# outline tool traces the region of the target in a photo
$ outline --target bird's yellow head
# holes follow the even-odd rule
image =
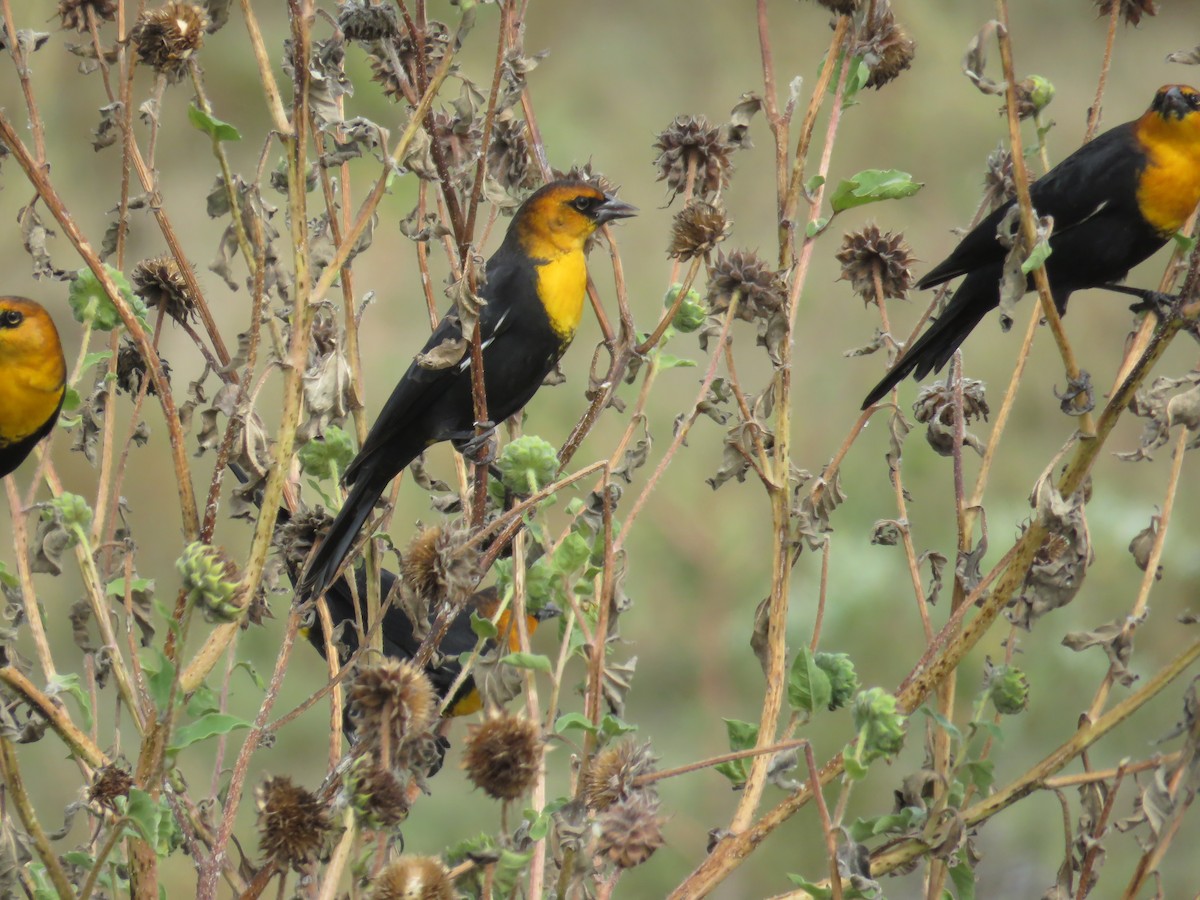
[[[1180,229],[1200,201],[1200,92],[1188,85],[1173,84],[1160,87],[1149,109],[1135,124],[1135,135],[1146,157],[1146,166],[1141,177],[1138,190],[1139,209],[1148,222],[1162,235],[1168,236]]]
[[[558,255],[582,251],[587,240],[600,226],[610,221],[635,215],[636,208],[586,182],[562,179],[544,186],[528,198],[518,211],[512,225],[524,249],[535,259],[551,260]]]
[[[8,296],[0,298],[0,367],[9,372],[23,371],[32,376],[39,375],[56,385],[61,385],[65,377],[65,363],[57,330],[51,317],[41,305],[29,299]]]

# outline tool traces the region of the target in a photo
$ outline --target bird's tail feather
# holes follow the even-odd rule
[[[297,590],[305,598],[317,597],[324,593],[334,581],[338,570],[349,553],[362,527],[370,515],[386,484],[378,485],[371,477],[361,477],[354,484],[344,503],[309,562]]]

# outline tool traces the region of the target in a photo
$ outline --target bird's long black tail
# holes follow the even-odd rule
[[[868,394],[862,405],[864,410],[884,397],[889,391],[910,374],[919,379],[942,368],[965,339],[986,314],[998,304],[998,285],[984,283],[982,292],[980,281],[972,274],[960,286],[942,314],[934,320],[929,328],[905,351],[892,369]],[[992,298],[990,290],[997,292]]]
[[[370,515],[387,482],[380,484],[365,471],[354,484],[344,503],[312,557],[298,586],[298,593],[307,598],[317,597],[324,593],[334,581],[337,572],[349,553],[362,527]]]

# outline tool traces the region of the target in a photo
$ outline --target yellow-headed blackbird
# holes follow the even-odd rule
[[[51,431],[61,409],[65,393],[66,366],[56,327],[45,309],[33,300],[16,297],[0,297],[0,477],[6,476],[15,470],[39,442]]]
[[[426,667],[426,671],[439,697],[444,698],[462,671],[458,656],[472,650],[478,641],[470,622],[472,612],[488,620],[495,615],[500,600],[496,587],[489,587],[475,593],[467,605],[452,621],[437,650],[444,657],[439,665]],[[337,579],[325,593],[325,599],[336,634],[342,664],[358,649],[359,643],[354,604],[347,580],[344,576]],[[383,654],[388,658],[411,659],[416,655],[421,643],[407,614],[392,605],[384,615],[381,629]],[[446,710],[445,716],[464,716],[482,708],[482,699],[472,677],[468,676],[459,687]],[[498,640],[515,653],[519,648],[519,638],[509,608],[497,618]],[[309,641],[324,657],[327,650],[319,614],[305,633]],[[356,571],[356,585],[362,624],[366,624],[366,580],[364,570],[360,566]],[[557,614],[557,610],[549,607],[526,617],[527,631],[532,636],[541,621]],[[384,569],[381,573],[381,597],[387,597],[395,585],[396,575]],[[484,643],[483,652],[489,652],[497,643],[489,640]]]
[[[1049,242],[1051,253],[1044,264],[1056,306],[1061,315],[1072,292],[1089,287],[1110,287],[1166,243],[1185,222],[1200,201],[1200,92],[1186,85],[1168,85],[1159,89],[1148,111],[1138,119],[1110,129],[1076,151],[1030,186],[1032,204],[1040,216],[1053,216],[1054,223]],[[1010,201],[993,212],[963,238],[951,255],[917,283],[923,289],[966,275],[943,312],[866,397],[863,409],[878,401],[910,373],[919,379],[941,368],[985,314],[999,304],[1001,276],[1006,250],[997,239],[997,229],[1015,202]],[[1116,288],[1150,301],[1152,292],[1129,288]]]
[[[550,183],[530,196],[516,212],[501,246],[487,263],[480,320],[487,415],[498,423],[522,410],[571,342],[582,314],[587,282],[585,242],[605,222],[634,215],[635,208],[585,182],[567,180]],[[399,381],[344,477],[351,491],[307,568],[299,591],[315,597],[328,588],[385,486],[429,445],[449,440],[459,447],[470,446],[476,435],[469,348],[457,365],[428,369],[415,360]],[[459,342],[466,338],[454,308],[435,329],[424,347],[424,354],[448,341]]]

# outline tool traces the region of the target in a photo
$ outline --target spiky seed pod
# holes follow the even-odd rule
[[[116,801],[120,798],[127,797],[134,783],[130,774],[122,765],[111,763],[98,770],[89,791],[89,799],[101,806],[111,811],[116,811]]]
[[[176,567],[183,580],[183,587],[189,602],[199,608],[210,621],[227,622],[236,621],[244,607],[240,571],[221,549],[200,541],[195,541],[188,545],[176,563]]]
[[[287,522],[277,524],[273,538],[273,544],[288,566],[298,569],[304,565],[318,537],[327,530],[332,518],[320,505],[310,510],[301,511],[292,515]]]
[[[487,164],[489,173],[504,187],[511,190],[523,190],[531,188],[534,183],[534,170],[524,122],[513,117],[496,119],[487,150]]]
[[[189,59],[202,48],[206,29],[209,23],[203,8],[186,2],[170,2],[160,7],[144,11],[139,17],[129,37],[140,60],[171,81],[178,81],[186,72]]]
[[[607,747],[598,754],[588,769],[583,791],[583,799],[589,808],[596,811],[604,811],[614,804],[629,797],[636,789],[634,783],[638,777],[654,772],[656,758],[650,751],[650,743],[636,746],[632,740],[626,739]]]
[[[531,788],[539,770],[544,740],[537,724],[521,716],[502,712],[488,718],[485,722],[472,728],[467,739],[463,766],[473,784],[495,799],[510,800],[518,798]]]
[[[268,778],[256,791],[260,850],[264,855],[274,860],[281,866],[289,865],[298,870],[321,854],[332,826],[326,808],[314,794],[296,785],[286,775]]]
[[[678,116],[659,134],[653,146],[659,153],[654,163],[659,172],[658,180],[665,180],[673,196],[685,190],[689,165],[694,161],[695,171],[694,192],[700,196],[722,190],[727,186],[734,168],[731,158],[731,146],[724,140],[720,127],[711,125],[704,116]]]
[[[873,224],[858,231],[845,234],[842,246],[835,258],[842,264],[841,279],[850,281],[853,289],[868,304],[883,299],[903,299],[912,285],[912,273],[910,267],[915,260],[902,233],[882,232]],[[877,297],[876,278],[881,296]]]
[[[852,15],[858,8],[863,0],[817,0],[818,3],[837,15]]]
[[[658,801],[654,796],[643,792],[638,793],[611,806],[601,818],[597,852],[619,868],[632,868],[646,861],[664,842],[661,830],[662,820],[658,814]]]
[[[984,182],[987,203],[992,208],[1016,197],[1016,191],[1011,152],[1002,146],[991,152],[987,158]]]
[[[462,528],[434,526],[418,532],[404,553],[401,572],[406,585],[421,597],[431,602],[438,601],[459,603],[472,593],[480,577],[478,552],[468,544],[469,534]]]
[[[392,5],[370,2],[370,0],[346,0],[338,6],[337,23],[347,40],[368,43],[385,40],[394,41],[398,40],[400,35],[396,11]]]
[[[862,56],[870,71],[865,87],[878,89],[898,77],[900,73],[910,68],[915,54],[915,43],[904,28],[897,22],[888,2],[879,0],[875,14],[863,27],[855,54]]]
[[[702,199],[693,198],[675,215],[668,254],[684,262],[709,253],[730,233],[731,224],[721,206]]]
[[[138,393],[143,382],[149,378],[145,361],[135,344],[129,340],[124,340],[119,348],[117,360],[116,379],[117,389],[132,395]],[[169,383],[171,370],[167,361],[160,358],[163,373]],[[149,380],[146,391],[148,396],[155,396],[157,392],[153,382]]]
[[[130,278],[133,289],[145,302],[148,307],[155,308],[161,307],[174,321],[182,323],[196,319],[196,301],[192,294],[176,259],[169,254],[141,261],[134,266]]]
[[[408,660],[388,658],[377,665],[359,668],[348,690],[348,708],[356,723],[356,731],[372,744],[378,744],[383,734],[389,736],[392,748],[398,747],[405,739],[426,732],[435,719],[435,692],[429,679],[423,670]]]
[[[953,413],[954,391],[943,381],[935,381],[920,391],[913,407],[916,420],[923,424],[938,421],[948,424]],[[986,399],[985,386],[982,381],[966,378],[963,382],[963,421],[967,423],[977,419],[987,421],[990,409]]]
[[[409,805],[405,785],[390,768],[379,765],[368,755],[361,755],[347,768],[344,783],[347,801],[365,827],[375,830],[386,830],[396,827],[408,817]]]
[[[1104,17],[1111,15],[1114,2],[1119,2],[1121,7],[1119,14],[1125,24],[1137,26],[1143,15],[1156,16],[1158,9],[1155,0],[1094,0],[1099,16]]]
[[[370,900],[452,900],[456,896],[447,870],[439,858],[406,854],[392,861],[379,873],[371,889]]]
[[[110,22],[115,20],[117,12],[117,4],[112,0],[60,0],[58,7],[58,13],[63,28],[76,30],[81,33],[89,32],[88,9],[92,12],[94,21],[98,25],[103,22]]]
[[[736,290],[739,296],[737,317],[747,321],[752,321],[757,318],[766,318],[783,307],[785,296],[785,286],[782,276],[755,253],[747,250],[737,250],[727,256],[720,250],[709,274],[707,301],[712,315],[726,311]]]
[[[552,444],[535,435],[523,435],[508,443],[503,449],[495,462],[505,488],[517,495],[531,495],[552,482],[559,466],[557,450]]]

